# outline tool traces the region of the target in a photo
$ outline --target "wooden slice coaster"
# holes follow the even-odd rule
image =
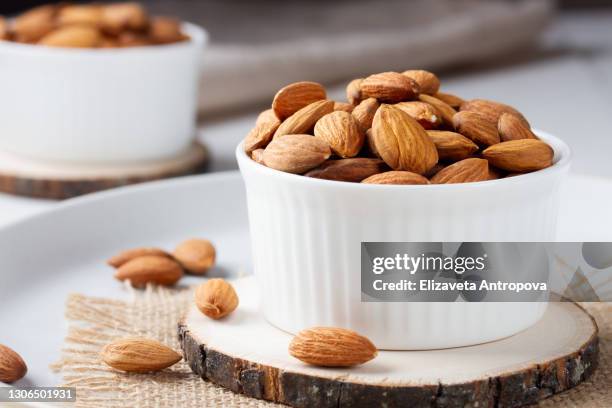
[[[551,303],[542,320],[532,327],[510,338],[476,346],[430,351],[381,351],[375,359],[361,366],[348,369],[320,368],[306,365],[290,356],[287,350],[292,336],[270,325],[260,313],[254,278],[248,277],[234,282],[241,301],[238,309],[226,319],[215,321],[205,317],[194,306],[179,325],[179,338],[186,360],[194,372],[203,378],[234,391],[251,397],[278,402],[297,407],[466,407],[516,407],[533,403],[575,386],[590,376],[596,368],[598,353],[597,325],[588,313],[574,303]]]
[[[197,173],[203,169],[207,162],[208,158],[207,150],[200,143],[194,143],[189,149],[172,157],[126,164],[105,164],[71,163],[52,161],[41,161],[23,157],[0,151],[0,192],[39,198],[64,199],[102,190],[143,182]]]

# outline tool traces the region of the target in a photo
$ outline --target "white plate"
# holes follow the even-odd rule
[[[95,194],[67,201],[51,210],[7,226],[0,231],[0,342],[18,350],[29,365],[29,374],[16,385],[56,385],[62,380],[50,371],[49,364],[57,360],[66,328],[63,315],[65,297],[72,292],[119,298],[126,293],[121,284],[112,279],[113,271],[105,265],[105,260],[119,250],[135,246],[156,245],[170,249],[181,240],[194,236],[208,237],[218,248],[218,267],[212,273],[238,275],[250,272],[250,250],[245,199],[242,182],[237,171],[156,182]],[[605,241],[612,239],[612,219],[608,210],[612,197],[612,182],[602,179],[572,176],[564,188],[559,227],[559,241]]]

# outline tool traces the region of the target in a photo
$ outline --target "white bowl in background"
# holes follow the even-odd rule
[[[165,45],[110,49],[85,49],[59,48],[0,41],[0,149],[37,159],[91,162],[122,162],[165,158],[186,150],[195,137],[195,128],[199,71],[203,48],[207,41],[207,32],[196,25],[184,23],[181,29],[192,38],[188,41]]]
[[[263,312],[272,324],[292,334],[311,326],[333,326],[350,328],[368,337],[381,349],[432,349],[472,345],[495,340],[515,334],[537,322],[546,310],[547,302],[469,303],[416,302],[390,303],[361,301],[360,248],[361,241],[418,242],[488,242],[555,241],[559,201],[559,187],[569,170],[570,150],[565,143],[553,136],[537,132],[555,151],[554,165],[549,168],[521,176],[483,182],[445,185],[374,185],[323,180],[285,173],[261,165],[250,159],[239,144],[236,154],[246,187],[254,270],[260,286]]]

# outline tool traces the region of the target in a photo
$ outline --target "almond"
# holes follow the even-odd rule
[[[397,108],[383,104],[378,110],[374,118],[372,129],[373,142],[376,150],[384,161],[394,170],[404,170],[423,174],[433,167],[438,161],[438,156],[436,147],[423,128],[416,120]]]
[[[256,126],[261,124],[264,123],[276,123],[280,125],[281,122],[272,109],[271,108],[261,112],[258,116],[255,123]]]
[[[118,34],[116,38],[116,43],[118,47],[138,47],[147,46],[153,44],[150,38],[146,34],[142,32],[125,31]]]
[[[454,109],[459,109],[460,107],[465,101],[461,98],[453,94],[447,93],[439,92],[433,95],[433,96],[452,107]]]
[[[426,94],[433,95],[437,93],[440,87],[440,81],[436,75],[428,71],[422,70],[406,70],[402,74],[414,80],[419,85],[420,93]]]
[[[333,110],[336,111],[344,111],[350,113],[353,111],[354,107],[354,105],[348,103],[340,102],[335,101],[334,104]]]
[[[303,81],[290,84],[284,87],[277,92],[272,103],[272,108],[278,118],[282,120],[289,117],[299,110],[312,103],[317,101],[326,99],[326,92],[323,86],[315,82]]]
[[[436,184],[443,184],[462,183],[484,181],[489,179],[489,172],[487,160],[476,158],[469,158],[457,162],[448,166],[441,170],[431,178],[431,183]]]
[[[376,112],[380,105],[376,98],[367,98],[359,103],[353,110],[352,114],[356,120],[362,130],[367,130],[371,128],[373,119]]]
[[[286,172],[300,174],[312,169],[320,165],[331,156],[331,151],[328,143],[310,135],[298,134],[296,135],[286,135],[275,139],[264,149],[263,158],[266,166],[278,170]]]
[[[303,362],[317,366],[332,367],[348,367],[364,363],[371,360],[377,356],[377,348],[366,338],[353,331],[347,329],[330,327],[314,327],[309,329],[300,331],[293,339],[289,346],[289,353],[294,357]]]
[[[458,132],[480,145],[490,146],[500,142],[500,140],[497,128],[496,123],[492,122],[485,116],[473,111],[462,111],[455,114],[453,118],[453,126]]]
[[[10,31],[7,23],[5,18],[2,16],[0,16],[0,40],[5,40],[9,38],[10,36]]]
[[[442,122],[441,118],[438,114],[438,111],[431,105],[427,103],[419,101],[412,101],[408,102],[401,102],[393,106],[400,109],[415,119],[426,129],[438,128]]]
[[[494,180],[498,179],[503,178],[505,173],[499,169],[496,168],[490,165],[489,164],[489,169],[488,180]]]
[[[308,172],[304,175],[308,177],[339,181],[354,182],[360,182],[364,179],[375,174],[383,172],[388,168],[382,160],[374,158],[349,158],[351,159],[329,160],[318,167]]]
[[[264,149],[260,148],[261,149],[257,149],[251,152],[251,159],[260,164],[265,165],[263,158]]]
[[[510,141],[502,142],[492,146],[483,151],[483,157],[489,161],[494,166],[509,172],[526,172],[544,169],[552,165],[554,153],[552,148],[547,144],[537,139],[520,139]]]
[[[375,74],[368,77],[363,80],[360,85],[362,99],[372,97],[382,102],[395,103],[402,101],[415,99],[418,95],[419,91],[419,86],[414,80],[404,75],[394,72],[386,72]]]
[[[198,309],[205,315],[213,319],[219,319],[231,313],[237,308],[239,301],[238,297],[232,285],[223,279],[215,278],[217,279],[211,279],[197,287],[195,291],[195,302]]]
[[[538,139],[526,124],[525,126],[525,121],[511,113],[503,113],[499,118],[497,126],[501,141],[506,141],[524,139]]]
[[[215,248],[210,241],[203,239],[190,239],[183,242],[177,246],[173,253],[174,257],[186,271],[197,275],[201,275],[207,272],[215,264],[216,254]]]
[[[24,377],[27,372],[27,367],[20,355],[10,348],[0,344],[0,381],[6,383],[12,383]]]
[[[347,101],[351,104],[355,106],[359,104],[362,99],[360,85],[364,78],[359,78],[351,81],[347,86],[346,91]]]
[[[53,31],[43,37],[38,43],[42,45],[57,47],[88,48],[98,47],[102,41],[102,37],[97,29],[87,26],[66,26]]]
[[[427,133],[434,143],[438,152],[439,159],[442,160],[458,161],[469,157],[478,150],[478,146],[469,139],[461,135],[461,134],[449,131],[443,131],[429,130]]]
[[[127,339],[117,340],[103,347],[100,353],[100,357],[103,362],[111,367],[121,371],[142,373],[162,370],[175,364],[182,359],[181,355],[172,349],[157,341],[143,338],[129,338]]]
[[[55,18],[58,8],[53,5],[45,5],[33,8],[21,14],[15,18],[12,28],[15,34],[15,40],[19,42],[34,43],[36,42],[56,28]]]
[[[366,131],[365,136],[366,134],[365,143],[367,149],[371,154],[372,155],[378,158],[380,158],[381,157],[375,145],[373,133],[371,128]]]
[[[310,104],[299,110],[288,118],[279,126],[274,135],[274,138],[285,135],[292,134],[306,134],[312,131],[317,121],[323,116],[333,111],[334,102],[330,100],[322,100]]]
[[[149,255],[153,256],[157,256],[171,258],[171,255],[165,251],[161,249],[153,247],[140,247],[123,251],[116,255],[110,258],[107,262],[107,264],[113,267],[118,268],[135,258]]]
[[[248,154],[257,149],[265,148],[270,141],[271,141],[274,134],[277,130],[281,123],[279,119],[272,112],[272,116],[268,114],[261,117],[262,113],[255,126],[247,135],[244,140],[243,147],[245,152]]]
[[[122,281],[129,279],[133,287],[143,287],[148,283],[152,283],[162,285],[174,285],[183,275],[183,270],[177,262],[164,256],[147,255],[132,259],[121,266],[116,270],[115,278]]]
[[[420,100],[431,105],[436,109],[438,114],[441,118],[443,123],[448,126],[452,126],[453,121],[453,117],[456,113],[455,109],[454,109],[449,105],[442,101],[430,95],[423,94],[419,95],[419,100]]]
[[[424,177],[430,179],[440,171],[446,167],[448,166],[442,163],[438,163],[431,169],[426,173],[425,172]]]
[[[398,185],[417,184],[429,184],[429,180],[421,175],[414,173],[406,171],[389,171],[382,173],[373,175],[363,180],[362,183],[369,184],[394,184]]]
[[[57,18],[60,25],[84,25],[97,26],[101,23],[102,17],[102,9],[99,5],[91,4],[86,5],[67,5],[60,8]]]
[[[357,155],[363,145],[365,136],[354,118],[350,113],[342,111],[336,111],[323,116],[316,124],[314,130],[315,137],[322,139],[328,143],[333,153],[343,158],[353,157]]]
[[[517,110],[506,104],[484,99],[474,99],[472,100],[466,101],[460,106],[460,111],[470,111],[477,112],[487,118],[490,122],[497,123],[502,113],[510,113],[520,118],[528,128],[529,124],[522,114]]]
[[[147,28],[148,23],[148,17],[143,7],[139,3],[119,3],[104,5],[102,8],[101,26],[104,31],[110,34],[116,35],[125,30],[141,31]]]
[[[178,42],[185,40],[189,38],[182,33],[179,20],[167,17],[155,17],[151,19],[148,30],[148,34],[152,40],[153,43],[158,44],[166,44]]]

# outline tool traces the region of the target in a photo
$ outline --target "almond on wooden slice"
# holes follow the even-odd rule
[[[399,109],[389,105],[383,104],[378,110],[374,118],[372,129],[372,136],[376,151],[385,162],[394,170],[404,170],[424,174],[438,162],[438,155],[437,150],[433,142],[421,125],[414,119]]]
[[[417,82],[419,86],[421,93],[426,94],[433,95],[437,93],[440,87],[440,80],[436,75],[431,72],[424,70],[408,70],[401,73],[406,76],[407,76]]]
[[[382,102],[395,103],[407,100],[412,100],[416,99],[419,93],[419,87],[416,81],[406,76],[396,72],[386,72],[375,74],[368,77],[363,80],[360,85],[362,99],[372,97]]]
[[[347,103],[335,101],[334,104],[333,110],[336,111],[344,111],[350,113],[354,110],[354,105]]]
[[[281,136],[292,134],[306,134],[312,131],[317,121],[323,116],[333,111],[334,102],[330,100],[321,100],[310,104],[299,110],[282,122],[274,134],[274,138]]]
[[[322,139],[328,143],[333,153],[343,158],[355,157],[360,151],[363,145],[365,136],[354,117],[350,113],[342,111],[335,111],[324,116],[317,121],[314,130],[315,137]]]
[[[406,171],[389,171],[382,173],[373,175],[363,180],[362,183],[369,184],[381,184],[404,185],[410,185],[429,184],[429,180],[421,175],[414,173]]]
[[[498,130],[501,141],[505,141],[525,139],[538,139],[535,135],[525,123],[522,119],[515,115],[510,113],[504,113],[499,117],[498,126]]]
[[[100,353],[101,360],[110,367],[123,371],[140,373],[158,371],[174,365],[182,359],[181,355],[169,347],[157,341],[144,338],[129,338],[114,341],[103,347]]]
[[[459,109],[460,107],[465,101],[461,98],[453,94],[440,92],[438,92],[432,96],[444,102],[450,106],[454,109]]]
[[[281,123],[279,119],[275,115],[273,111],[269,110],[270,111],[265,111],[260,114],[253,129],[248,133],[244,140],[243,145],[244,151],[248,154],[257,149],[266,147],[269,142],[271,141],[274,134],[277,130]]]
[[[479,149],[479,148],[476,144],[466,137],[456,132],[446,131],[428,130],[427,133],[434,143],[437,149],[439,158],[441,160],[459,161],[469,157]]]
[[[353,110],[352,114],[356,120],[362,130],[365,131],[371,128],[374,116],[380,105],[377,99],[373,98],[368,98],[360,102]]]
[[[205,315],[213,319],[219,319],[229,314],[235,310],[239,303],[238,297],[232,285],[223,279],[216,278],[211,279],[197,287],[195,291],[195,302],[198,309]]]
[[[24,361],[19,354],[9,347],[0,344],[0,381],[6,383],[12,383],[24,377],[27,372],[27,367]]]
[[[316,168],[304,174],[307,177],[317,178],[329,180],[352,182],[360,182],[364,179],[371,176],[382,172],[388,169],[387,165],[380,159],[374,158],[367,158],[360,157],[354,158],[335,160],[328,160]]]
[[[38,43],[46,46],[78,48],[93,48],[99,46],[102,41],[102,37],[98,30],[94,27],[74,25],[76,26],[66,26],[53,31],[44,36]]]
[[[307,81],[303,81],[290,84],[284,87],[277,92],[272,103],[272,108],[278,118],[282,120],[289,117],[299,110],[312,103],[317,101],[326,99],[327,96],[324,87],[319,83]]]
[[[203,239],[189,239],[180,243],[173,252],[174,259],[188,272],[192,274],[201,275],[207,272],[210,268],[214,266],[216,258],[216,251],[214,246],[209,240]]]
[[[431,105],[436,109],[444,124],[448,126],[452,126],[453,117],[456,113],[455,109],[446,103],[430,95],[423,94],[419,95],[419,100],[420,100]]]
[[[146,255],[132,259],[119,267],[115,274],[115,278],[122,281],[129,279],[133,287],[142,287],[149,283],[171,286],[175,284],[183,275],[183,270],[177,262],[167,257],[163,256]]]
[[[359,78],[351,81],[347,86],[346,91],[347,101],[351,104],[355,106],[361,102],[362,98],[360,86],[364,78]]]
[[[487,160],[476,158],[469,158],[457,162],[448,166],[441,170],[431,178],[431,184],[445,184],[462,183],[484,181],[489,179],[489,172]]]
[[[107,260],[107,264],[113,267],[118,268],[129,261],[136,258],[149,255],[156,256],[171,258],[171,255],[167,252],[159,248],[153,247],[140,247],[123,251]]]
[[[460,107],[460,111],[471,111],[476,112],[484,116],[491,122],[497,124],[500,116],[504,113],[509,113],[513,114],[521,119],[527,127],[529,127],[529,123],[519,111],[509,105],[485,99],[473,99],[464,102]]]
[[[348,367],[362,364],[377,357],[377,350],[370,340],[351,330],[341,328],[329,327],[314,327],[299,332],[293,339],[289,346],[289,353],[294,357],[305,363],[318,366],[331,367]]]
[[[472,140],[474,142],[480,145],[490,146],[500,142],[500,139],[496,124],[495,122],[491,122],[487,117],[472,111],[459,111],[453,118],[453,125],[456,131]]]
[[[488,148],[483,151],[482,155],[486,159],[494,166],[509,172],[515,172],[519,173],[540,170],[551,166],[554,154],[553,150],[549,145],[542,141],[537,139],[521,139],[498,143]]]
[[[438,114],[438,110],[431,105],[427,103],[419,101],[411,101],[407,102],[401,102],[394,105],[397,108],[403,111],[418,121],[426,130],[436,128],[441,125],[442,121],[441,117]]]
[[[310,135],[299,134],[295,135],[286,135],[274,139],[266,148],[263,153],[263,159],[266,166],[278,170],[291,173],[301,174],[320,165],[331,156],[331,150],[327,142],[319,138]]]

